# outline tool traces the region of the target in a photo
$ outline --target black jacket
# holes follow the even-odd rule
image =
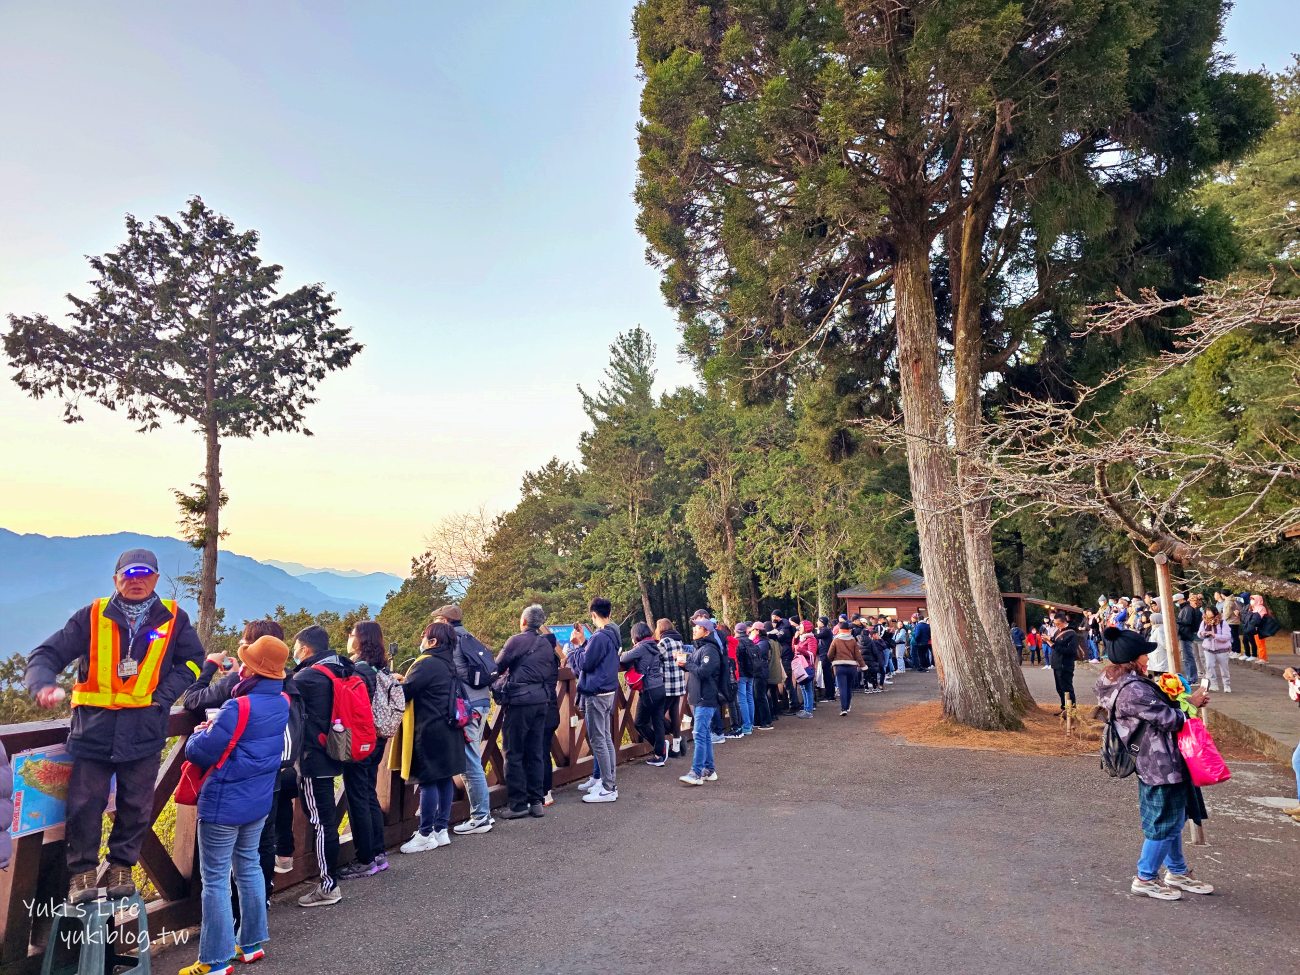
[[[1059,632],[1051,645],[1051,665],[1054,669],[1065,670],[1073,670],[1078,658],[1079,634],[1074,628],[1066,627]]]
[[[766,647],[763,650],[761,662],[758,658],[758,650],[756,644],[746,636],[737,636],[737,662],[741,678],[755,678],[760,676],[766,681],[767,669]]]
[[[197,681],[185,690],[183,697],[183,705],[187,710],[196,711],[219,708],[225,701],[231,699],[233,687],[240,681],[237,667],[224,671],[217,677],[218,669],[215,664],[205,660]]]
[[[685,666],[688,675],[687,684],[688,701],[692,707],[701,706],[718,707],[718,681],[722,666],[722,660],[726,655],[710,635],[694,641],[694,649],[688,657]]]
[[[1184,602],[1177,612],[1176,617],[1176,626],[1178,634],[1180,640],[1192,641],[1197,639],[1199,628],[1203,618],[1202,612],[1194,607],[1188,602]]]
[[[658,643],[651,636],[637,643],[631,650],[620,654],[620,663],[624,668],[635,667],[643,678],[643,687],[646,691],[664,687],[664,679],[662,665],[658,649]]]
[[[818,643],[818,651],[819,657],[825,657],[828,653],[833,636],[833,632],[829,626],[822,626],[816,632],[816,636]]]
[[[402,685],[407,700],[414,702],[415,731],[412,754],[411,779],[422,784],[430,784],[464,772],[466,751],[463,732],[449,723],[453,694],[461,691],[461,683],[449,654],[435,649],[421,656],[409,669]]]
[[[186,612],[178,607],[174,618],[159,599],[151,608],[137,635],[132,654],[137,660],[143,659],[148,647],[148,633],[169,622],[173,625],[173,636],[160,666],[158,683],[148,707],[111,709],[84,705],[73,707],[67,747],[71,756],[101,761],[128,762],[161,752],[167,736],[166,731],[171,707],[200,674],[205,652]],[[77,663],[77,681],[86,680],[89,665],[91,604],[75,612],[62,629],[48,638],[30,654],[24,681],[31,694],[54,684],[58,675],[72,663]],[[118,626],[123,647],[129,642],[129,626],[121,613],[111,602],[103,613]]]
[[[324,675],[312,668],[319,664],[326,666],[339,678],[350,677],[355,670],[351,661],[332,653],[316,654],[296,666],[293,672],[293,683],[302,700],[304,717],[304,738],[300,763],[301,774],[307,778],[334,777],[342,774],[342,764],[329,756],[325,750],[325,743],[330,727],[333,708],[333,683]]]
[[[558,677],[558,663],[554,645],[536,630],[530,629],[510,637],[497,659],[498,672],[508,677],[505,704],[518,705],[547,704],[551,700]]]

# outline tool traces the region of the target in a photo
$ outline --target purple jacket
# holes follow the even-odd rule
[[[1176,736],[1184,724],[1184,713],[1172,704],[1150,680],[1126,673],[1116,682],[1109,681],[1103,674],[1095,684],[1099,705],[1108,711],[1115,704],[1116,725],[1126,745],[1139,728],[1145,724],[1136,758],[1136,767],[1139,780],[1150,786],[1175,784],[1185,781],[1185,766],[1176,744]]]

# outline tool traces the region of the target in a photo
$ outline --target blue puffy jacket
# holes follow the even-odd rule
[[[282,693],[284,681],[254,676],[236,686],[233,696],[222,705],[216,719],[207,729],[193,732],[186,744],[186,757],[200,767],[209,768],[221,758],[237,727],[240,698],[248,698],[249,712],[246,727],[224,765],[208,775],[200,793],[197,809],[200,820],[221,825],[245,825],[265,817],[270,811],[284,743],[284,732],[289,716],[289,705]]]

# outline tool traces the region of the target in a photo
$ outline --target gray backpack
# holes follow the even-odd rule
[[[401,725],[406,703],[404,690],[398,680],[391,672],[384,670],[375,670],[375,689],[371,704],[376,733],[379,738],[391,738],[396,734]]]

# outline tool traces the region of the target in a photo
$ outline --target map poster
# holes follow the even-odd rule
[[[43,748],[19,753],[13,757],[14,786],[12,834],[16,837],[38,832],[63,823],[65,819],[65,807],[73,760],[62,744]]]

